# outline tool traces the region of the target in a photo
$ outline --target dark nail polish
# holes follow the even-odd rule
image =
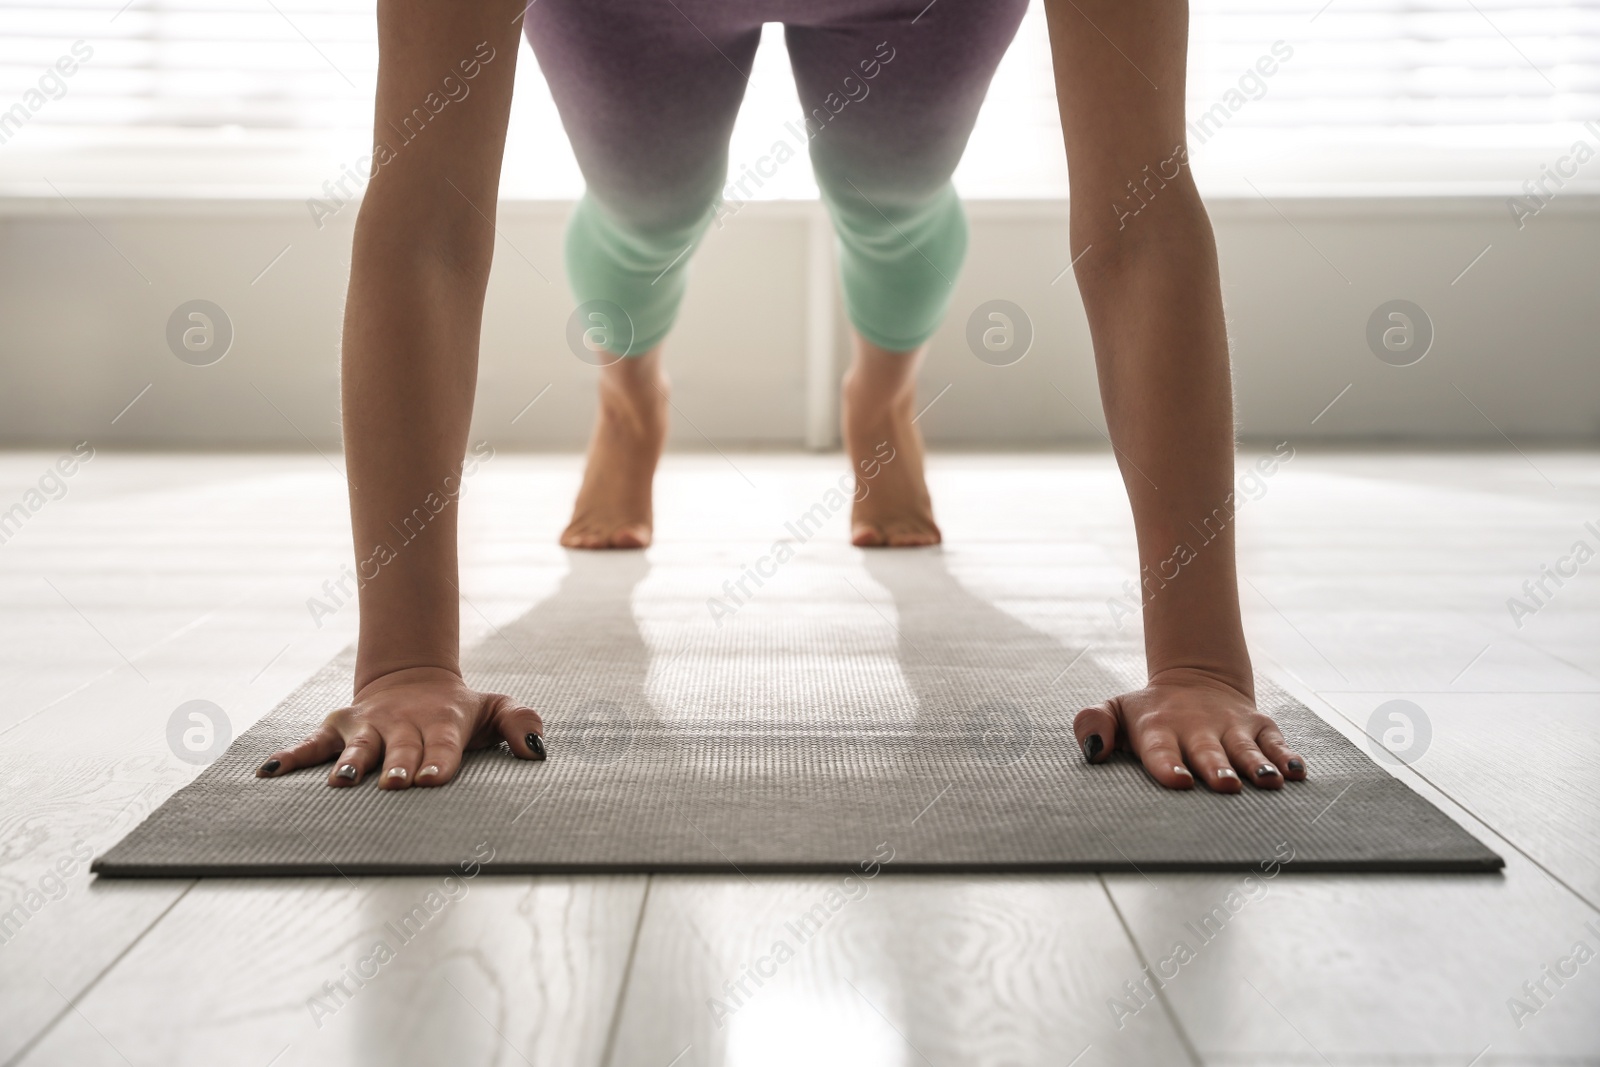
[[[536,758],[540,760],[545,759],[547,754],[543,740],[538,734],[529,732],[525,738],[527,746],[532,750]]]
[[[1084,752],[1087,760],[1092,762],[1104,751],[1104,743],[1102,737],[1098,734],[1091,734],[1084,742]]]
[[[1257,778],[1266,778],[1278,774],[1278,770],[1275,766],[1268,764],[1264,764],[1257,768],[1256,773]]]
[[[1299,773],[1304,770],[1304,762],[1296,757],[1287,761],[1288,769],[1292,772]]]
[[[346,764],[338,768],[334,776],[339,779],[350,781],[354,780],[357,776],[357,771],[353,764]]]
[[[273,758],[265,762],[260,768],[258,773],[264,775],[270,775],[276,772],[280,768],[281,764],[280,760]]]

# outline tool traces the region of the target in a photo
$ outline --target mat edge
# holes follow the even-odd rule
[[[96,859],[90,872],[109,880],[223,878],[346,877],[409,877],[459,874],[456,865],[315,864],[197,865],[106,864]],[[883,873],[914,875],[1119,874],[1258,873],[1259,861],[1195,862],[1152,862],[1140,864],[1083,862],[938,864],[898,862],[881,867]],[[858,873],[858,863],[818,864],[741,864],[730,873],[728,862],[708,863],[604,864],[597,863],[565,864],[509,863],[482,867],[483,875],[665,875],[746,874],[802,876]],[[1295,874],[1499,874],[1506,865],[1502,857],[1492,854],[1478,859],[1334,861],[1300,861],[1282,866],[1281,872]]]

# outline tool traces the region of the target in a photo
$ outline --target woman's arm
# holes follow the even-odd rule
[[[1213,233],[1189,170],[1184,117],[1187,6],[1184,0],[1046,0],[1071,187],[1071,244],[1079,287],[1086,306],[1109,429],[1132,508],[1137,532],[1149,685],[1079,713],[1075,731],[1091,761],[1105,759],[1121,734],[1160,783],[1177,789],[1193,785],[1191,770],[1215,790],[1237,791],[1240,776],[1269,789],[1305,775],[1303,759],[1288,749],[1273,722],[1255,708],[1252,669],[1241,625],[1235,565],[1233,511],[1233,422],[1229,357]]]
[[[519,0],[381,0],[378,6],[379,68],[375,115],[373,170],[356,224],[343,336],[342,409],[361,613],[353,705],[334,712],[320,730],[294,749],[275,754],[261,770],[267,776],[339,757],[328,783],[352,785],[383,762],[383,787],[445,783],[457,769],[462,748],[508,740],[516,755],[542,757],[539,716],[500,695],[475,693],[460,679],[456,509],[475,387],[482,308],[495,238],[493,220],[521,26]]]

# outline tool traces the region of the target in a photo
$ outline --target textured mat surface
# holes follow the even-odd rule
[[[640,594],[650,566],[640,554],[577,555],[556,593],[467,653],[464,673],[480,688],[511,693],[545,714],[550,758],[542,764],[515,760],[502,747],[472,755],[451,787],[380,794],[372,777],[355,789],[326,789],[326,767],[267,781],[252,777],[264,755],[302,736],[351,693],[351,655],[330,663],[93,865],[103,877],[432,873],[493,852],[493,872],[793,871],[852,868],[875,858],[891,870],[1244,870],[1287,859],[1284,870],[1490,871],[1501,859],[1289,695],[1262,679],[1260,700],[1308,761],[1313,776],[1278,793],[1166,792],[1126,756],[1093,768],[1083,762],[1070,727],[1077,709],[1142,681],[1139,652],[1090,634],[1075,648],[975,596],[950,574],[946,553],[931,551],[801,556],[733,614],[715,618],[705,597],[744,565],[677,567]]]

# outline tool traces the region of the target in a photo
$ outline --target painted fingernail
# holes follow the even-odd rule
[[[1083,749],[1086,760],[1093,762],[1104,749],[1104,743],[1102,737],[1098,734],[1090,734],[1083,743]]]
[[[440,768],[436,765],[429,765],[422,768],[419,772],[418,778],[426,776],[431,777],[440,773]]]
[[[1237,779],[1238,775],[1232,768],[1223,768],[1216,771],[1216,776],[1222,779],[1226,779],[1230,778]]]
[[[528,748],[532,750],[536,758],[540,760],[545,759],[547,755],[545,746],[543,740],[538,734],[530,732],[525,739]]]
[[[1172,769],[1174,773],[1184,777],[1192,778],[1193,776],[1189,769],[1182,765],[1174,765]]]
[[[1275,766],[1268,764],[1264,764],[1257,768],[1255,773],[1258,778],[1265,778],[1270,777],[1279,773]]]
[[[357,777],[357,771],[354,765],[348,763],[339,767],[335,773],[335,777],[339,779],[348,781],[353,780]]]
[[[258,776],[266,776],[275,773],[281,766],[281,760],[274,758],[265,762],[258,770]]]
[[[1304,770],[1304,765],[1303,761],[1297,758],[1292,758],[1287,761],[1287,766],[1290,771],[1298,774]]]
[[[398,779],[402,780],[406,778],[408,773],[405,768],[396,766],[386,772],[386,778],[393,779]]]

